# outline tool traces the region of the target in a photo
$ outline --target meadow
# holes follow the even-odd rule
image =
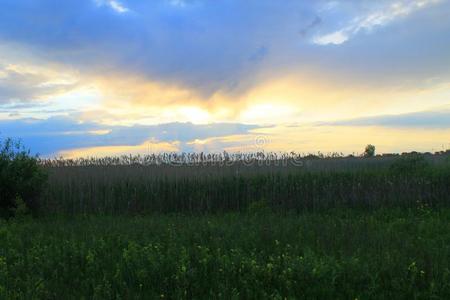
[[[434,210],[424,208],[415,210],[385,209],[368,212],[349,210],[332,210],[319,213],[291,214],[280,214],[257,209],[248,213],[231,213],[215,215],[188,215],[108,216],[38,219],[16,219],[0,223],[0,298],[5,299],[317,299],[448,299],[450,292],[450,209]]]
[[[15,205],[14,216],[0,221],[0,299],[367,299],[448,299],[450,295],[450,153],[444,152],[432,155],[417,153],[371,157],[312,156],[257,154],[229,156],[220,154],[216,156],[163,154],[158,156],[68,160],[38,160],[39,167],[45,174],[46,180],[28,215],[25,205]],[[20,155],[21,165],[31,162]],[[25,181],[19,179],[19,186],[27,186]],[[14,165],[5,169],[20,170]]]
[[[332,208],[350,208],[371,210],[379,208],[413,208],[423,205],[434,207],[448,207],[450,203],[450,153],[435,155],[410,154],[406,155],[368,158],[354,157],[311,157],[287,156],[282,158],[270,155],[245,157],[205,159],[196,157],[180,161],[165,155],[159,160],[149,157],[124,157],[120,159],[98,159],[71,161],[42,161],[49,174],[48,184],[40,202],[44,212],[63,213],[70,215],[83,214],[120,215],[126,213],[132,214],[151,213],[204,213],[243,212],[256,201],[277,211],[319,211]]]

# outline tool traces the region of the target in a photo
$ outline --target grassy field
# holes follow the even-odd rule
[[[234,161],[226,165],[208,162],[184,165],[145,163],[146,159],[130,158],[125,161],[84,160],[73,163],[69,161],[56,162],[45,168],[49,174],[48,186],[40,202],[44,212],[62,212],[69,215],[84,214],[99,214],[120,215],[126,213],[215,213],[245,211],[254,201],[264,201],[272,208],[283,211],[319,211],[332,208],[355,208],[371,210],[381,208],[412,208],[425,204],[431,207],[450,207],[450,153],[443,155],[413,155],[397,157],[300,159],[291,157],[280,162],[264,158],[259,161]]]
[[[172,157],[170,153],[159,156],[69,160],[34,161],[24,154],[3,160],[2,187],[14,205],[7,207],[5,220],[0,220],[0,299],[314,299],[450,299],[450,152],[433,155],[412,154],[382,157],[306,157],[257,154],[241,157],[192,155]],[[36,186],[34,178],[46,178],[45,184]]]
[[[247,213],[196,215],[159,215],[110,217],[106,216],[66,218],[14,219],[0,222],[0,299],[197,299],[292,299],[297,298],[334,299],[448,299],[450,295],[450,210],[421,208],[412,210],[386,209],[367,212],[346,209],[324,211],[320,213],[286,214],[271,213],[264,207],[254,207]]]

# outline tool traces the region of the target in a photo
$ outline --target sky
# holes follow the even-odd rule
[[[375,144],[378,153],[413,151],[440,151],[450,148],[450,0],[444,0],[315,0],[245,0],[0,0],[0,139],[11,137],[21,140],[26,147],[44,157],[77,157],[168,152],[245,152],[266,151],[308,153],[328,152],[361,153],[367,143]]]

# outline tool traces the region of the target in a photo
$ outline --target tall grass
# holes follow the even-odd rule
[[[253,201],[262,201],[274,210],[314,211],[332,208],[349,208],[372,209],[383,207],[415,207],[425,205],[433,207],[450,207],[450,167],[448,155],[417,155],[370,158],[309,158],[289,156],[284,158],[253,155],[251,159],[241,160],[237,158],[197,161],[189,163],[172,163],[169,158],[164,164],[155,163],[145,164],[146,159],[132,157],[128,160],[113,159],[47,162],[45,165],[49,174],[49,183],[42,201],[46,211],[73,214],[87,214],[91,213],[108,214],[164,212],[189,212],[196,213],[246,210]]]
[[[450,162],[448,153],[436,155],[408,155],[368,158],[346,157],[305,157],[292,154],[282,157],[263,154],[210,158],[199,155],[173,161],[169,154],[161,161],[138,157],[41,161],[49,176],[45,191],[40,200],[43,215],[40,219],[25,216],[0,222],[0,299],[314,299],[448,299],[450,295]]]

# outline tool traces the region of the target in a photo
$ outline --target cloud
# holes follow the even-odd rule
[[[124,13],[129,12],[129,9],[126,7],[120,2],[116,0],[95,0],[95,3],[99,6],[105,6],[105,5],[109,7],[119,14],[123,14]]]
[[[70,91],[77,87],[77,82],[75,82],[69,78],[56,78],[50,74],[46,74],[38,71],[31,70],[19,65],[4,65],[0,64],[0,104],[11,103],[19,103],[43,100],[51,95],[60,94]]]
[[[8,120],[0,120],[1,136],[6,137],[18,138],[35,153],[39,153],[45,156],[50,156],[68,150],[98,147],[129,147],[142,145],[149,141],[153,143],[180,143],[180,150],[183,151],[191,147],[184,148],[188,143],[196,140],[240,134],[247,134],[252,130],[260,127],[253,125],[248,125],[232,123],[220,123],[204,125],[195,125],[191,123],[174,123],[146,126],[141,125],[129,126],[109,126],[91,122],[80,122],[73,118],[60,116],[51,118],[46,120],[30,119]]]
[[[198,90],[209,96],[217,91],[248,85],[252,80],[246,76],[260,68],[259,58],[272,55],[266,49],[271,49],[271,45],[284,45],[286,38],[295,38],[301,25],[311,9],[307,3],[300,2],[281,5],[270,0],[255,1],[174,1],[160,0],[148,1],[124,0],[120,1],[65,0],[63,5],[58,4],[53,0],[42,0],[38,6],[32,0],[5,0],[9,10],[0,10],[0,40],[14,43],[31,48],[35,54],[80,70],[84,72],[133,74],[145,77],[150,80],[158,80]],[[132,13],[111,14],[111,10],[118,12],[128,11]],[[99,9],[98,4],[112,9]],[[40,18],[31,18],[30,13]],[[269,13],[272,17],[266,18]]]
[[[341,30],[332,33],[321,36],[315,37],[313,41],[316,44],[321,45],[325,45],[332,44],[337,45],[341,44],[345,42],[349,39],[349,35],[347,34],[345,30]]]
[[[306,26],[300,30],[300,34],[302,37],[306,37],[310,31],[311,31],[317,27],[322,23],[322,19],[318,16],[316,16],[313,21]]]
[[[374,109],[381,114],[396,112],[407,109],[422,110],[439,102],[448,102],[448,96],[420,97],[419,89],[428,84],[428,78],[437,78],[435,83],[450,82],[450,36],[449,2],[431,6],[430,1],[400,1],[401,7],[391,9],[392,1],[324,1],[223,0],[211,1],[197,0],[169,1],[116,0],[116,6],[128,10],[126,14],[116,10],[111,1],[79,0],[65,0],[63,5],[55,0],[3,0],[1,4],[9,9],[0,9],[0,63],[29,66],[18,57],[12,64],[9,59],[17,52],[25,52],[45,70],[0,75],[4,83],[0,90],[1,103],[18,104],[28,101],[44,104],[52,102],[45,115],[30,112],[32,108],[4,108],[5,116],[47,118],[51,113],[58,114],[64,109],[77,109],[83,120],[122,125],[166,123],[174,121],[200,123],[218,122],[281,123],[306,118],[310,121],[329,118],[333,119],[372,114]],[[60,77],[67,72],[74,75],[75,81],[87,91],[92,86],[92,92],[79,93]],[[319,36],[326,43],[341,43],[339,47],[320,47],[308,41]],[[296,78],[272,91],[266,89],[287,78]],[[404,102],[406,98],[415,98],[413,109]]]
[[[116,11],[120,13],[124,13],[129,11],[128,8],[124,7],[122,4],[117,1],[112,0],[112,1],[109,2],[110,6]]]
[[[362,15],[358,15],[351,20],[348,25],[338,30],[328,34],[318,35],[313,38],[313,43],[320,45],[328,45],[330,44],[339,45],[349,40],[353,36],[361,32],[361,31],[370,32],[378,27],[384,26],[399,19],[400,18],[405,17],[419,10],[426,8],[427,6],[441,2],[441,0],[403,0],[393,2],[389,1],[385,2],[380,6],[375,4],[375,8],[367,13]]]
[[[12,121],[0,121],[0,139],[11,136],[22,140],[25,146],[44,157],[51,157],[61,155],[69,157],[115,155],[130,154],[143,154],[164,151],[194,151],[219,152],[224,150],[232,152],[281,151],[311,152],[322,151],[328,152],[341,151],[348,153],[362,149],[368,143],[375,143],[380,152],[427,151],[441,148],[443,144],[447,145],[450,131],[449,120],[449,110],[441,113],[413,114],[407,118],[403,116],[396,116],[395,121],[387,116],[380,116],[378,120],[351,120],[332,123],[312,124],[305,124],[298,126],[279,126],[263,127],[259,126],[227,123],[222,124],[196,125],[189,123],[173,123],[148,126],[110,126],[89,122],[80,122],[70,117],[55,117],[47,120],[23,119]],[[437,118],[442,121],[432,123]]]
[[[325,125],[350,126],[377,126],[397,128],[417,128],[440,129],[450,129],[450,110],[443,110],[441,111],[427,111],[394,115],[385,115],[366,117],[354,119],[323,123]]]
[[[261,83],[261,78],[275,77],[288,72],[319,73],[355,81],[365,79],[374,73],[372,69],[395,62],[404,68],[418,64],[429,69],[440,68],[435,61],[447,59],[449,51],[444,51],[448,38],[442,38],[448,30],[448,22],[444,12],[449,7],[443,2],[431,17],[417,21],[401,17],[407,15],[412,16],[433,7],[431,0],[397,2],[397,7],[390,1],[286,1],[282,3],[270,0],[252,1],[203,1],[159,0],[149,1],[127,0],[64,0],[64,6],[52,0],[42,0],[37,6],[33,0],[4,0],[3,5],[9,9],[0,10],[0,40],[2,44],[8,42],[26,49],[52,63],[58,63],[77,70],[84,75],[93,75],[117,74],[123,77],[137,76],[152,82],[162,82],[201,93],[203,99],[207,100],[217,92],[234,91],[241,93]],[[374,37],[374,41],[345,52],[320,50],[304,41],[299,35],[308,35],[322,44],[343,43],[360,31],[368,31],[394,23],[398,18],[407,23],[408,34],[394,30],[386,35]],[[401,55],[425,39],[425,45],[437,44],[432,53],[421,53],[421,61]],[[335,67],[349,57],[366,60],[353,64],[346,64],[347,76],[341,76],[342,67]],[[380,55],[374,48],[380,49],[389,48],[389,54]],[[413,53],[424,51],[423,46],[414,48]],[[357,69],[364,63],[364,72]],[[375,74],[386,74],[385,69]],[[117,13],[126,10],[130,13]]]

